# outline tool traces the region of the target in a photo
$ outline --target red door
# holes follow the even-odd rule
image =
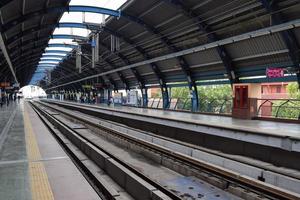
[[[248,86],[235,86],[235,92],[234,107],[237,108],[248,108]]]

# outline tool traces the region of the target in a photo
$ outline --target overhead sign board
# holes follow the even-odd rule
[[[81,86],[85,89],[92,89],[92,85],[83,85]]]
[[[267,68],[266,72],[266,76],[269,78],[279,78],[284,77],[284,69],[282,68]]]

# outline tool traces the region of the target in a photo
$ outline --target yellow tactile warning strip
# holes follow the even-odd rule
[[[27,111],[26,106],[24,106],[24,120],[25,132],[26,148],[29,164],[30,185],[31,189],[32,196],[32,200],[54,200],[54,198],[48,178],[44,165],[40,160],[41,160],[41,156],[37,142]]]

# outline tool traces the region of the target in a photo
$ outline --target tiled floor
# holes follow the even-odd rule
[[[0,147],[0,200],[29,200],[56,199],[61,200],[69,199],[76,200],[83,199],[92,200],[100,198],[88,183],[45,126],[41,122],[36,114],[27,103],[21,101],[19,104],[15,103],[7,107],[0,109],[0,132],[8,132],[6,135],[0,135],[0,141],[3,141]],[[4,131],[7,123],[12,119],[10,128]],[[16,108],[15,117],[11,116]],[[49,195],[44,196],[46,190]],[[45,185],[44,189],[41,185]],[[25,116],[23,111],[26,112]]]

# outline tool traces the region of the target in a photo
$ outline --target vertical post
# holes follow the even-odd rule
[[[143,103],[143,107],[146,107],[144,108],[148,107],[148,98],[147,87],[146,89],[145,87],[141,89],[142,94],[142,98],[143,102],[141,103]]]
[[[0,31],[0,49],[1,49],[3,54],[5,58],[7,63],[8,63],[10,69],[15,82],[16,83],[18,84],[19,83],[17,79],[16,73],[15,71],[12,63],[8,53],[7,50],[5,43],[3,39],[2,33]]]
[[[198,111],[199,107],[199,104],[198,93],[196,85],[195,87],[192,87],[190,91],[191,99],[191,111],[194,112]]]
[[[98,63],[99,61],[99,33],[96,33],[95,36],[95,62]]]
[[[169,96],[167,87],[166,86],[161,88],[163,103],[163,109],[168,109],[170,104]]]
[[[81,53],[82,55],[81,50],[81,46],[79,45],[76,51],[76,67],[79,71],[80,74],[81,72],[81,63],[82,65],[81,57]]]
[[[95,35],[94,33],[92,36],[92,46],[91,44],[92,48],[92,69],[96,68],[95,67],[95,55],[96,49],[95,51],[96,46]]]
[[[115,52],[115,36],[113,35],[111,35],[111,52]]]

